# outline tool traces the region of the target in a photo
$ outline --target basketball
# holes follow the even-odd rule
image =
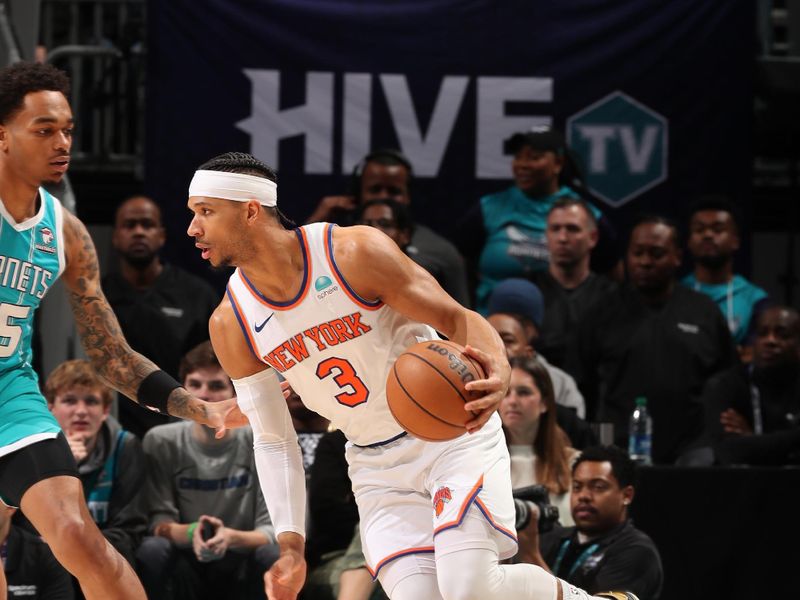
[[[482,397],[483,392],[469,392],[464,387],[466,383],[486,377],[480,363],[463,353],[464,348],[454,342],[439,340],[432,340],[415,344],[398,357],[387,378],[386,393],[389,408],[396,421],[408,432],[417,438],[429,441],[443,441],[453,439],[465,433],[465,423],[473,418],[472,413],[464,410],[464,403]]]

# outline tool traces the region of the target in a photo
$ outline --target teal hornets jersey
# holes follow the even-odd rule
[[[41,207],[35,216],[17,224],[6,210],[4,205],[0,203],[0,292],[0,374],[31,363],[31,342],[34,314],[46,292],[63,270],[65,261],[62,229],[63,215],[60,202],[40,187]]]
[[[36,215],[20,223],[14,220],[0,200],[0,456],[36,441],[55,436],[60,430],[38,389],[38,379],[31,366],[33,322],[35,312],[46,293],[63,271],[65,264],[63,229],[63,210],[60,202],[46,191],[40,188],[40,206]]]

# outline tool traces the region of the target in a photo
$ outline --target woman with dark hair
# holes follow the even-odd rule
[[[527,357],[515,357],[510,360],[512,371],[508,392],[499,409],[511,459],[511,473],[513,489],[535,484],[542,484],[549,490],[551,503],[559,508],[559,521],[567,527],[573,524],[570,512],[569,497],[571,482],[571,465],[579,452],[569,445],[569,439],[556,422],[556,408],[552,382],[546,369],[538,359]]]

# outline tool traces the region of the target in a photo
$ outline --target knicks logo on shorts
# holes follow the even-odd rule
[[[452,498],[451,490],[447,487],[442,486],[438,489],[435,494],[433,498],[433,504],[435,512],[436,517],[440,516],[444,509],[444,505],[449,502]]]

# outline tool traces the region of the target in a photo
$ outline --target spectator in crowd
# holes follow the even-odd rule
[[[556,201],[562,198],[580,198],[577,188],[583,189],[575,160],[569,152],[562,134],[552,129],[514,134],[507,145],[514,156],[512,163],[514,185],[502,191],[482,197],[467,213],[457,230],[461,249],[470,261],[476,261],[479,278],[476,293],[476,308],[484,314],[489,296],[494,285],[505,279],[515,277],[530,277],[534,272],[547,270],[550,258],[545,237],[547,215]],[[600,245],[595,256],[603,265],[597,271],[604,272],[612,270],[618,261],[613,241],[615,235],[611,226],[596,207],[590,206],[595,219],[600,219]]]
[[[518,357],[509,359],[512,369],[508,392],[499,409],[510,454],[512,487],[516,489],[536,484],[542,484],[548,489],[551,503],[559,509],[559,521],[565,525],[573,525],[569,509],[569,492],[571,484],[570,466],[577,454],[563,430],[556,424],[554,391],[549,373],[542,363],[531,357]]]
[[[694,259],[694,271],[683,279],[683,284],[710,297],[719,307],[725,317],[734,340],[738,346],[749,346],[755,316],[769,304],[767,293],[740,275],[733,274],[734,256],[740,244],[737,222],[732,204],[723,196],[708,196],[699,199],[693,206],[690,215],[688,248]]]
[[[589,426],[583,419],[585,415],[585,403],[574,379],[564,371],[549,364],[542,354],[537,353],[534,346],[538,338],[538,328],[543,319],[544,312],[542,296],[536,285],[527,280],[511,278],[502,282],[495,287],[489,300],[487,320],[497,331],[504,343],[509,357],[526,357],[537,358],[547,371],[551,379],[556,407],[557,423],[567,434],[573,446],[579,448],[596,443],[595,437]]]
[[[47,544],[39,538],[19,527],[13,526],[11,519],[17,509],[0,503],[0,555],[7,582],[7,600],[72,600],[75,596],[70,575],[56,560]],[[5,600],[6,595],[0,595]]]
[[[44,393],[49,409],[64,432],[75,460],[90,514],[104,536],[131,565],[135,565],[135,551],[146,529],[146,519],[140,503],[140,493],[145,477],[143,452],[139,439],[123,429],[109,413],[113,397],[113,391],[105,385],[87,360],[69,360],[56,367],[45,382]]]
[[[407,206],[391,199],[379,199],[366,202],[356,210],[354,224],[372,226],[382,231],[395,241],[396,244],[414,260],[413,248],[410,244],[415,225],[411,219]],[[424,265],[420,263],[425,269],[437,269],[433,271],[429,271],[443,288],[448,284],[449,275],[445,270],[447,265],[440,263],[431,263]]]
[[[286,400],[301,449],[303,458],[303,466],[307,476],[314,461],[319,443],[329,426],[329,421],[304,405],[298,394],[286,384],[287,388]]]
[[[166,240],[159,207],[150,198],[135,196],[124,201],[116,211],[112,242],[119,257],[119,268],[103,277],[102,287],[131,347],[160,365],[172,376],[177,376],[179,361],[184,354],[200,342],[208,339],[208,320],[219,299],[209,284],[177,267],[162,262],[158,255]],[[151,426],[168,422],[167,417],[129,402],[120,402],[119,407],[119,420],[125,428],[141,438]]]
[[[308,219],[308,223],[322,221],[337,222],[341,224],[351,224],[353,213],[361,204],[378,199],[390,199],[407,206],[411,205],[413,173],[411,161],[396,149],[380,149],[367,154],[354,169],[351,179],[351,195],[325,196]],[[470,302],[465,266],[463,259],[454,245],[431,229],[419,223],[414,222],[410,241],[406,246],[400,245],[411,259],[435,276],[445,290],[462,305],[469,306]]]
[[[571,511],[576,526],[563,529],[557,527],[539,540],[535,518],[520,535],[520,558],[545,569],[594,595],[609,589],[625,589],[643,599],[658,600],[663,584],[663,570],[658,549],[648,535],[636,528],[627,513],[635,494],[635,464],[622,449],[614,446],[595,446],[584,450],[572,467]]]
[[[547,216],[546,239],[550,260],[547,270],[538,271],[532,274],[531,279],[540,288],[544,301],[544,313],[536,346],[552,364],[563,368],[566,361],[566,352],[578,321],[590,306],[608,296],[615,287],[615,282],[590,270],[590,256],[598,241],[597,220],[590,206],[580,198],[564,197],[555,201]]]
[[[414,225],[406,205],[389,198],[369,200],[358,207],[355,212],[354,224],[376,227],[388,235],[405,252],[409,244],[413,233]],[[437,274],[433,274],[439,281]]]
[[[800,464],[800,316],[796,310],[788,307],[776,306],[767,308],[757,317],[752,366],[737,365],[717,375],[708,382],[704,395],[707,431],[717,462],[723,464],[775,465]]]
[[[147,433],[143,442],[148,472],[144,494],[153,535],[145,538],[137,553],[140,574],[149,598],[164,598],[169,580],[174,600],[198,600],[230,597],[264,598],[263,574],[277,557],[278,553],[270,520],[260,488],[253,457],[253,436],[249,427],[226,431],[222,438],[216,439],[214,430],[192,422],[182,421],[155,427]],[[206,401],[213,402],[230,398],[234,393],[232,384],[220,366],[209,341],[203,342],[186,355],[180,364],[180,377],[187,390]]]
[[[640,219],[631,232],[626,259],[630,285],[621,287],[586,313],[579,324],[569,370],[574,374],[586,400],[589,419],[613,423],[615,444],[627,447],[628,421],[637,396],[646,396],[653,421],[653,460],[662,464],[675,463],[680,457],[683,465],[689,463],[703,430],[702,388],[710,377],[733,364],[736,359],[735,349],[724,318],[713,302],[704,295],[677,284],[675,277],[681,258],[677,227],[664,217],[648,216]]]
[[[346,438],[340,430],[334,430],[325,434],[320,441],[317,451],[318,458],[312,466],[309,477],[308,498],[310,516],[306,552],[309,571],[302,597],[311,600],[378,600],[386,597],[381,588],[373,579],[367,568],[361,545],[358,512],[354,497],[345,454]]]

